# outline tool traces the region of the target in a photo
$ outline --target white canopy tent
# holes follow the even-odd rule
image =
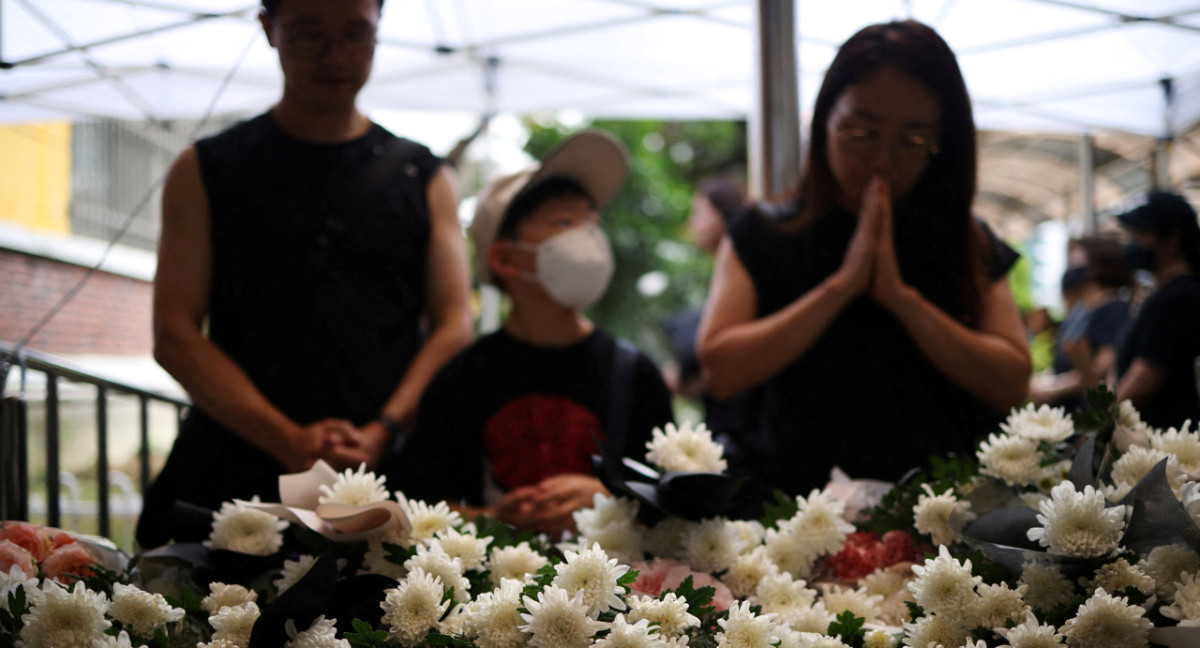
[[[694,118],[745,117],[755,108],[757,2],[753,0],[394,0],[385,7],[375,74],[363,98],[366,107],[523,113],[570,108],[589,116]],[[936,27],[958,53],[984,128],[1055,131],[1112,130],[1162,136],[1200,123],[1200,1],[1187,0],[799,0],[795,12],[802,106],[806,106],[838,44],[864,24],[910,16]],[[0,121],[100,117],[140,120],[188,119],[204,113],[227,74],[233,77],[214,108],[218,114],[255,112],[277,98],[280,79],[272,52],[258,31],[255,0],[0,0]],[[1170,84],[1172,100],[1168,110],[1163,80]]]
[[[837,45],[865,24],[910,16],[936,27],[958,54],[975,104],[978,125],[983,129],[1068,134],[1134,134],[1164,140],[1197,130],[1200,120],[1200,0],[793,0],[697,0],[392,0],[385,6],[374,75],[361,100],[368,112],[390,109],[525,114],[569,110],[589,118],[749,118],[752,124],[753,166],[795,165],[762,145],[795,137],[782,129],[798,106],[802,121]],[[256,22],[257,0],[0,0],[0,124],[35,120],[111,118],[151,122],[195,119],[205,114],[248,116],[278,99],[280,79],[277,63]],[[799,71],[794,77],[786,46],[759,53],[760,36],[767,42],[785,36],[794,45]],[[795,23],[759,25],[759,12]],[[799,102],[778,102],[778,88],[786,94],[797,87]],[[775,89],[775,103],[760,101],[759,80],[767,97]]]

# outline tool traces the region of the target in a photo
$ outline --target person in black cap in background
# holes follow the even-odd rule
[[[1200,351],[1200,282],[1195,275],[1200,265],[1200,228],[1195,211],[1182,196],[1157,191],[1149,195],[1145,203],[1116,217],[1132,238],[1126,247],[1126,259],[1131,268],[1150,270],[1158,287],[1144,302],[1123,344],[1118,357],[1116,397],[1120,400],[1129,399],[1139,411],[1143,420],[1155,427],[1179,427],[1186,421],[1200,422],[1200,400],[1194,366]]]
[[[591,457],[603,447],[614,455],[642,460],[653,429],[672,422],[671,397],[656,365],[641,352],[597,327],[583,312],[603,295],[614,270],[610,244],[600,225],[599,211],[620,188],[628,168],[625,146],[603,131],[583,131],[563,141],[537,164],[517,173],[496,178],[479,193],[471,230],[481,280],[503,289],[512,306],[500,330],[485,336],[447,363],[432,381],[419,406],[415,431],[400,454],[400,469],[387,478],[410,498],[448,502],[466,515],[486,514],[517,527],[557,535],[574,527],[573,511],[592,504],[595,493],[608,493],[592,468]]]

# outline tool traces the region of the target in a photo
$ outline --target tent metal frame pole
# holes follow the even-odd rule
[[[750,117],[749,158],[749,191],[752,198],[767,198],[782,194],[794,186],[799,176],[800,142],[798,70],[796,46],[795,0],[757,0],[757,57],[759,69],[755,108]]]
[[[1080,213],[1082,231],[1089,235],[1095,233],[1098,229],[1097,213],[1095,207],[1094,136],[1090,133],[1085,133],[1080,136],[1078,150],[1079,179]]]

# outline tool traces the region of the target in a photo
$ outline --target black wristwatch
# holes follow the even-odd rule
[[[399,421],[385,414],[381,413],[377,418],[389,434],[392,452],[395,453],[399,451],[403,445],[406,439],[405,430]]]
[[[399,421],[385,414],[381,413],[378,417],[378,419],[388,432],[390,437],[394,439],[401,433],[402,429],[401,425]]]

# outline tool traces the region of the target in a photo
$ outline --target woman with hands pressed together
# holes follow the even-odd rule
[[[895,480],[933,454],[967,453],[979,436],[994,429],[1002,414],[1025,399],[1031,365],[1020,318],[1005,275],[1018,256],[971,215],[976,169],[976,135],[965,85],[951,49],[932,29],[914,21],[868,26],[845,43],[831,65],[815,103],[806,167],[796,196],[782,203],[760,205],[735,217],[718,253],[716,274],[697,342],[709,389],[718,399],[764,384],[763,421],[779,448],[775,465],[761,467],[766,482],[794,494],[826,484],[835,465],[853,477]]]

